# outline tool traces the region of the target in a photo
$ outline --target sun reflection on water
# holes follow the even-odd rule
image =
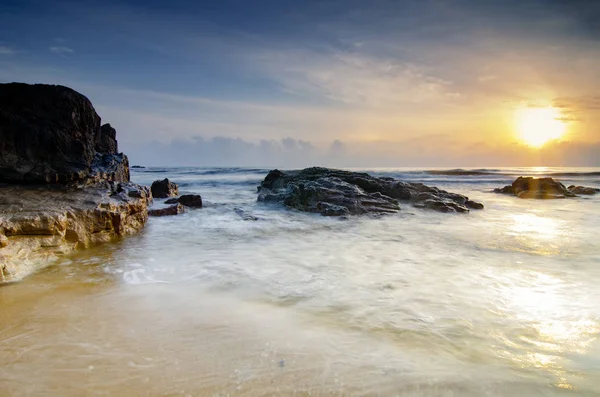
[[[504,315],[516,318],[528,326],[502,338],[504,343],[509,348],[502,351],[502,355],[521,368],[534,368],[545,371],[554,377],[554,386],[563,389],[574,390],[575,386],[571,383],[577,375],[565,367],[572,354],[584,355],[600,333],[600,323],[584,312],[574,313],[572,300],[576,298],[569,294],[570,285],[564,282],[561,278],[535,271],[516,271],[501,293],[505,298]]]

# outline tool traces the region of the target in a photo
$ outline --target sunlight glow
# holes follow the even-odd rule
[[[540,107],[536,108],[524,107],[516,110],[516,128],[521,140],[531,147],[540,147],[551,140],[557,139],[564,135],[566,128],[566,124],[560,119],[561,115],[558,109],[551,107]]]

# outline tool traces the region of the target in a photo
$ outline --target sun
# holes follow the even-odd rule
[[[566,124],[560,119],[561,115],[558,109],[551,107],[539,107],[535,108],[529,107],[526,107],[516,110],[516,128],[522,140],[528,145],[534,147],[540,147],[549,141],[557,139],[564,135],[566,128]]]

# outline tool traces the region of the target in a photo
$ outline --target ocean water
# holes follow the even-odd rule
[[[181,193],[201,193],[206,207],[173,217],[151,218],[143,232],[113,244],[98,246],[61,259],[57,264],[17,283],[0,287],[0,396],[273,396],[600,396],[600,196],[550,201],[534,201],[490,193],[492,188],[504,186],[520,175],[551,175],[565,183],[600,187],[600,169],[491,169],[432,172],[421,169],[369,169],[369,173],[423,183],[466,195],[485,204],[485,210],[462,214],[438,214],[402,204],[400,213],[376,218],[355,216],[345,220],[302,213],[256,202],[256,188],[269,170],[242,168],[149,168],[132,170],[132,181],[144,184],[167,177],[179,184]],[[256,221],[243,220],[236,208],[260,218]]]

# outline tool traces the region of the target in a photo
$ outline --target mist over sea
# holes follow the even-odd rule
[[[401,213],[377,217],[329,218],[256,202],[256,188],[269,170],[257,168],[158,168],[132,169],[132,182],[148,185],[165,177],[179,184],[180,193],[201,193],[205,207],[172,217],[151,218],[143,232],[113,244],[102,245],[62,258],[58,264],[0,290],[0,396],[58,395],[201,396],[600,396],[600,195],[561,200],[525,200],[490,192],[522,175],[548,175],[565,183],[600,188],[600,168],[476,169],[360,169],[375,175],[419,182],[468,196],[485,204],[485,209],[467,214],[442,214],[401,204]],[[255,221],[242,219],[236,208],[259,218]]]

